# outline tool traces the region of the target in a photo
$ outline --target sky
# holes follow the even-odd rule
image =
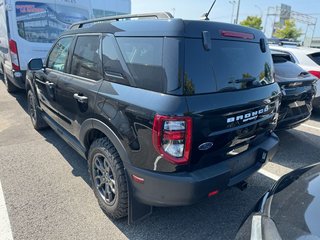
[[[162,11],[170,11],[175,17],[187,19],[199,19],[203,13],[207,12],[212,4],[213,0],[132,0],[132,13],[140,13]],[[319,18],[318,24],[316,25],[314,37],[320,37],[320,0],[264,0],[241,0],[239,16],[239,21],[243,20],[249,15],[262,16],[264,27],[265,23],[268,7],[274,7],[279,6],[283,3],[291,6],[293,11],[299,12],[305,14],[310,14],[314,17]],[[215,5],[209,16],[210,20],[222,22],[231,22],[233,6],[232,2],[236,2],[234,10],[234,16],[235,16],[238,0],[217,0]],[[273,17],[269,16],[267,21],[266,34],[269,37],[271,33],[271,28],[273,21]],[[304,34],[307,29],[306,24],[297,24],[297,27],[301,29]],[[313,27],[309,27],[307,33],[307,37],[311,37],[313,31]]]

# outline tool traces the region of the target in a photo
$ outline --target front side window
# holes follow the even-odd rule
[[[80,36],[77,40],[76,45],[72,59],[71,74],[90,79],[95,80],[99,80],[102,78],[101,69],[102,63],[100,55],[100,36]]]
[[[60,4],[41,2],[17,1],[15,6],[16,16],[18,31],[19,36],[28,41],[32,42],[53,43],[58,37],[62,32],[69,28],[70,24],[83,20],[89,19],[89,11],[86,9],[82,9],[76,6],[71,6]]]
[[[58,71],[64,72],[65,70],[68,57],[68,54],[71,43],[73,39],[73,37],[67,37],[59,40],[55,45],[50,54],[48,58],[48,62],[47,67]]]

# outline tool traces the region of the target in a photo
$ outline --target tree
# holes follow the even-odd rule
[[[241,21],[240,24],[241,25],[249,27],[255,28],[259,30],[262,30],[263,29],[262,25],[262,21],[261,17],[253,16],[248,16],[245,20]]]
[[[301,30],[296,27],[294,20],[286,20],[284,26],[280,28],[278,28],[274,34],[275,37],[282,39],[290,39],[297,40],[302,34]]]

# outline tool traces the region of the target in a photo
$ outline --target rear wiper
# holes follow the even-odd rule
[[[243,78],[234,80],[227,82],[231,84],[232,83],[237,83],[248,82],[252,82],[256,80],[256,78],[252,77],[250,78]]]

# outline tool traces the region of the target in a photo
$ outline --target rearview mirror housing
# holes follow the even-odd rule
[[[32,71],[37,71],[43,69],[43,63],[41,58],[33,58],[35,59],[31,59],[28,64],[28,69]]]

